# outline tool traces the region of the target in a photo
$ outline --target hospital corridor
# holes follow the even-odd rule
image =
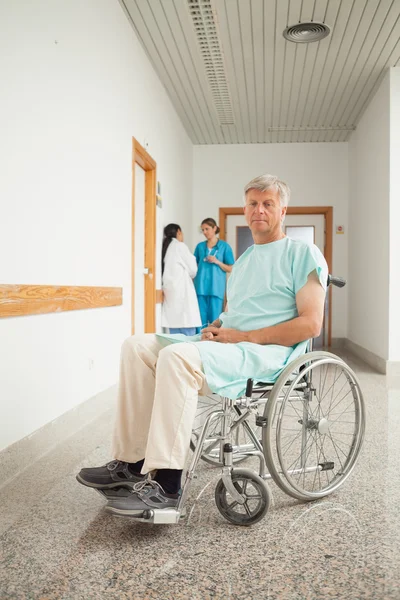
[[[400,0],[4,0],[0,2],[1,75],[0,114],[0,478],[0,600],[400,600],[400,234]]]

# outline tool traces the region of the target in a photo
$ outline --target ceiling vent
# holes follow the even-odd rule
[[[297,43],[308,43],[320,41],[330,34],[330,29],[325,23],[311,22],[306,22],[302,23],[299,23],[295,25],[289,26],[283,31],[283,36],[289,41]]]
[[[220,125],[234,125],[233,113],[228,83],[226,78],[224,60],[213,10],[210,0],[187,0],[189,11],[192,19],[199,48],[204,64],[214,103],[217,113]]]

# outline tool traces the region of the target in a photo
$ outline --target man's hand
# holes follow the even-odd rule
[[[237,343],[247,341],[247,332],[243,332],[235,329],[220,327],[220,328],[211,326],[204,328],[201,332],[201,341],[211,341],[223,343]]]
[[[210,256],[206,257],[207,262],[212,263],[216,263],[218,264],[219,262],[214,255],[208,255]]]

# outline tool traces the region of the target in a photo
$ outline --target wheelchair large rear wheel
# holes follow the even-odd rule
[[[324,497],[339,488],[352,472],[361,448],[365,429],[365,409],[363,397],[356,375],[338,356],[324,352],[312,352],[297,359],[284,370],[272,389],[268,403],[265,408],[266,425],[263,429],[263,447],[268,470],[279,487],[294,498],[308,501]]]
[[[232,445],[233,451],[232,456],[233,464],[238,464],[247,459],[246,453],[256,450],[262,450],[259,430],[255,423],[255,414],[250,414],[242,419],[245,410],[234,406],[230,411],[229,422],[229,427],[230,431],[229,440]],[[199,396],[197,411],[192,430],[192,434],[190,444],[191,450],[194,451],[205,420],[210,413],[221,409],[221,398],[216,395],[211,396]],[[210,426],[203,448],[201,459],[205,462],[214,466],[222,466],[220,458],[221,419],[217,419]]]

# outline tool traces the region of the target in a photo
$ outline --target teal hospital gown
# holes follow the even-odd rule
[[[298,314],[296,304],[296,294],[306,283],[309,274],[315,271],[323,288],[326,289],[328,271],[326,262],[320,250],[314,245],[309,245],[286,237],[278,241],[262,245],[252,245],[234,264],[227,288],[228,312],[224,312],[220,317],[223,327],[246,331],[254,330],[272,326],[296,318]],[[306,351],[307,340],[290,347],[275,345],[262,345],[246,342],[227,344],[208,341],[200,341],[200,335],[189,337],[181,335],[171,335],[157,334],[168,343],[180,342],[195,343],[200,353],[208,385],[213,392],[233,399],[243,395],[248,377],[255,381],[274,382],[288,363]]]

